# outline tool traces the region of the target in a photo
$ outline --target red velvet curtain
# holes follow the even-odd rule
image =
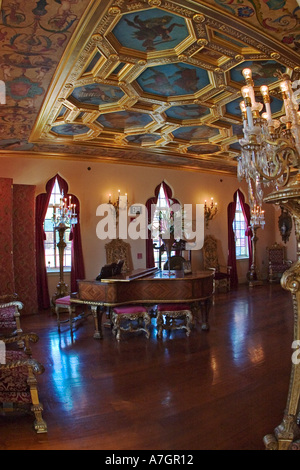
[[[231,287],[237,287],[238,283],[237,269],[236,262],[236,253],[235,234],[233,228],[233,224],[235,216],[236,208],[236,198],[237,192],[234,195],[234,201],[228,205],[228,262],[228,266],[231,266]]]
[[[72,204],[76,204],[76,211],[78,223],[72,227],[70,235],[70,241],[72,241],[71,248],[71,291],[76,293],[77,289],[77,279],[85,279],[85,272],[83,256],[81,236],[80,219],[80,204],[78,198],[74,195],[68,193],[68,184],[60,175],[56,175],[57,180],[60,188],[60,191],[64,193],[64,196],[68,198],[71,197]]]
[[[146,207],[148,212],[148,227],[151,226],[152,220],[152,215],[154,215],[154,211],[152,212],[152,205],[156,206],[161,186],[163,186],[163,191],[164,189],[165,196],[168,201],[172,199],[173,203],[179,204],[178,200],[172,198],[172,189],[167,184],[165,181],[163,181],[155,188],[154,197],[148,199],[146,203]],[[153,245],[153,241],[151,237],[151,231],[152,230],[148,229],[148,238],[146,241],[146,268],[150,268],[155,266],[154,253]]]
[[[244,196],[240,190],[237,190],[238,193],[243,213],[247,226],[246,232],[245,235],[247,236],[248,240],[249,263],[249,269],[251,269],[252,261],[252,232],[250,224],[251,222],[251,211],[250,207],[246,202],[245,204],[245,200]]]
[[[76,204],[76,211],[78,220],[77,224],[73,226],[70,235],[70,240],[72,241],[71,250],[71,291],[76,293],[77,289],[77,280],[84,279],[85,277],[85,273],[84,260],[83,256],[81,235],[80,218],[80,205],[79,201],[77,197],[71,194],[73,204]]]
[[[240,190],[237,190],[234,194],[234,201],[228,205],[228,265],[231,266],[231,287],[237,287],[238,283],[237,267],[236,262],[236,251],[235,234],[233,228],[233,224],[235,216],[237,199],[237,195],[238,195],[247,226],[248,227],[245,234],[248,238],[249,256],[249,268],[251,267],[252,259],[252,245],[251,241],[252,233],[250,228],[249,230],[251,215],[250,205],[246,204],[244,196]]]

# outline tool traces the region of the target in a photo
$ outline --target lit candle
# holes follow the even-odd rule
[[[111,203],[111,194],[109,194],[109,203]]]
[[[261,86],[260,88],[263,98],[266,109],[268,125],[271,126],[273,125],[272,115],[271,110],[270,101],[269,90],[268,86]]]
[[[251,105],[250,91],[248,86],[246,86],[241,89],[245,102],[246,110],[247,114],[247,118],[248,124],[250,128],[253,128],[254,123],[253,122],[253,118],[252,114]]]

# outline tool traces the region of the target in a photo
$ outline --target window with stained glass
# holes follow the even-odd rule
[[[247,228],[247,224],[243,213],[238,194],[237,195],[236,210],[235,214],[235,218],[233,224],[233,229],[235,234],[236,248],[236,259],[242,259],[249,258],[248,239],[246,235]]]
[[[45,246],[45,253],[46,267],[48,272],[55,271],[59,270],[59,251],[57,247],[57,243],[59,242],[59,236],[58,232],[55,228],[52,221],[58,207],[63,196],[60,191],[59,185],[57,179],[56,179],[51,195],[44,223],[44,230],[46,235]],[[65,241],[67,246],[64,251],[64,268],[71,269],[71,242],[69,241],[70,229],[67,229],[65,233]]]

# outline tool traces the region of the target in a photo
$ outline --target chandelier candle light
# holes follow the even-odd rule
[[[267,449],[272,450],[300,450],[300,428],[297,421],[299,411],[300,395],[300,363],[298,359],[298,349],[300,342],[300,153],[300,139],[299,90],[300,80],[292,81],[289,75],[283,74],[280,86],[286,114],[278,120],[272,118],[271,103],[268,87],[264,86],[260,88],[261,93],[265,107],[265,113],[260,114],[263,109],[263,105],[256,102],[251,70],[246,68],[243,72],[247,85],[241,89],[244,100],[241,105],[244,138],[240,140],[242,151],[238,163],[238,180],[245,178],[248,184],[250,205],[259,221],[260,210],[256,214],[256,207],[261,207],[262,202],[280,205],[293,217],[297,242],[297,262],[282,275],[281,282],[282,287],[292,293],[294,321],[294,340],[291,346],[297,350],[292,359],[291,378],[286,407],[282,423],[270,434],[264,437],[264,442]],[[271,193],[264,197],[263,187],[272,185],[274,189]],[[276,84],[272,87],[275,91]]]
[[[69,295],[69,289],[67,285],[64,281],[64,251],[67,245],[65,241],[65,231],[78,223],[76,212],[76,204],[71,204],[71,196],[69,196],[69,202],[62,193],[62,198],[60,199],[60,203],[57,207],[52,220],[53,224],[59,235],[59,241],[57,245],[59,252],[59,257],[60,273],[59,282],[57,286],[57,291],[53,297],[53,303],[55,303],[55,300]]]

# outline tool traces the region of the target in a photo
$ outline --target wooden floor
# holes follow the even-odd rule
[[[0,416],[0,450],[7,450],[56,450],[102,450],[264,450],[263,437],[281,423],[287,397],[291,362],[293,331],[292,301],[289,294],[278,285],[265,285],[250,289],[246,286],[228,294],[222,293],[215,296],[210,317],[210,332],[202,332],[199,323],[188,339],[183,331],[164,333],[163,340],[157,340],[155,325],[153,324],[150,341],[142,334],[128,335],[118,345],[109,328],[104,329],[104,340],[93,340],[93,320],[91,316],[78,325],[72,338],[68,326],[63,325],[61,335],[57,330],[55,317],[49,312],[23,318],[23,329],[38,333],[40,340],[34,347],[34,356],[44,364],[46,371],[39,379],[40,398],[44,406],[44,417],[48,425],[48,434],[38,436],[32,429],[32,416],[8,417]]]

